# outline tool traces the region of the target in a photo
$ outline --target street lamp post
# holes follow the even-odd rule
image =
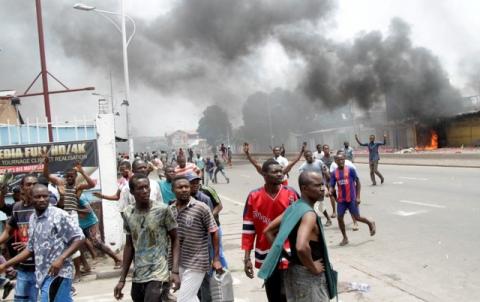
[[[125,1],[123,0],[121,2],[121,12],[119,13],[98,9],[94,6],[90,6],[80,3],[75,4],[73,7],[76,9],[86,11],[92,11],[96,12],[107,19],[111,23],[114,25],[117,30],[121,33],[122,39],[123,65],[124,72],[125,92],[125,101],[128,105],[126,107],[126,114],[127,134],[129,150],[129,157],[132,161],[134,157],[134,147],[130,119],[130,111],[129,107],[130,95],[129,74],[128,65],[128,56],[127,49],[134,35],[135,35],[136,27],[134,20],[130,17],[125,14]],[[132,33],[127,40],[126,33],[126,26],[125,19],[128,18],[132,22],[133,28]],[[115,15],[121,17],[121,24],[120,26],[108,15]]]

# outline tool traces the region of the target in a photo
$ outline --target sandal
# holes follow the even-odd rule
[[[370,231],[370,235],[373,236],[376,234],[376,227],[375,222],[372,222]]]

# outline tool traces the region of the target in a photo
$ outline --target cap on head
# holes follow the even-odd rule
[[[190,182],[192,182],[192,181],[197,179],[201,180],[201,176],[200,178],[197,174],[193,173],[189,173],[185,175],[186,179]]]

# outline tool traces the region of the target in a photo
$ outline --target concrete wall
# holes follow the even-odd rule
[[[117,177],[116,154],[115,143],[114,122],[114,118],[113,114],[99,114],[96,120],[98,153],[99,159],[101,185],[102,194],[110,195],[117,191]],[[102,204],[103,221],[105,241],[107,245],[111,246],[114,250],[122,248],[124,239],[123,226],[121,217],[118,210],[117,203],[113,201],[104,200]]]

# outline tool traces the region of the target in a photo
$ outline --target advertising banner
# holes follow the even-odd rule
[[[85,171],[97,184],[95,189],[100,189],[99,176],[99,167],[96,140],[79,141],[60,142],[30,145],[12,145],[0,147],[0,182],[8,186],[8,191],[11,191],[15,186],[19,185],[22,178],[27,174],[32,173],[41,175],[44,167],[43,162],[43,154],[48,152],[49,156],[49,173],[62,177],[67,169],[74,167],[77,162],[81,163]]]

